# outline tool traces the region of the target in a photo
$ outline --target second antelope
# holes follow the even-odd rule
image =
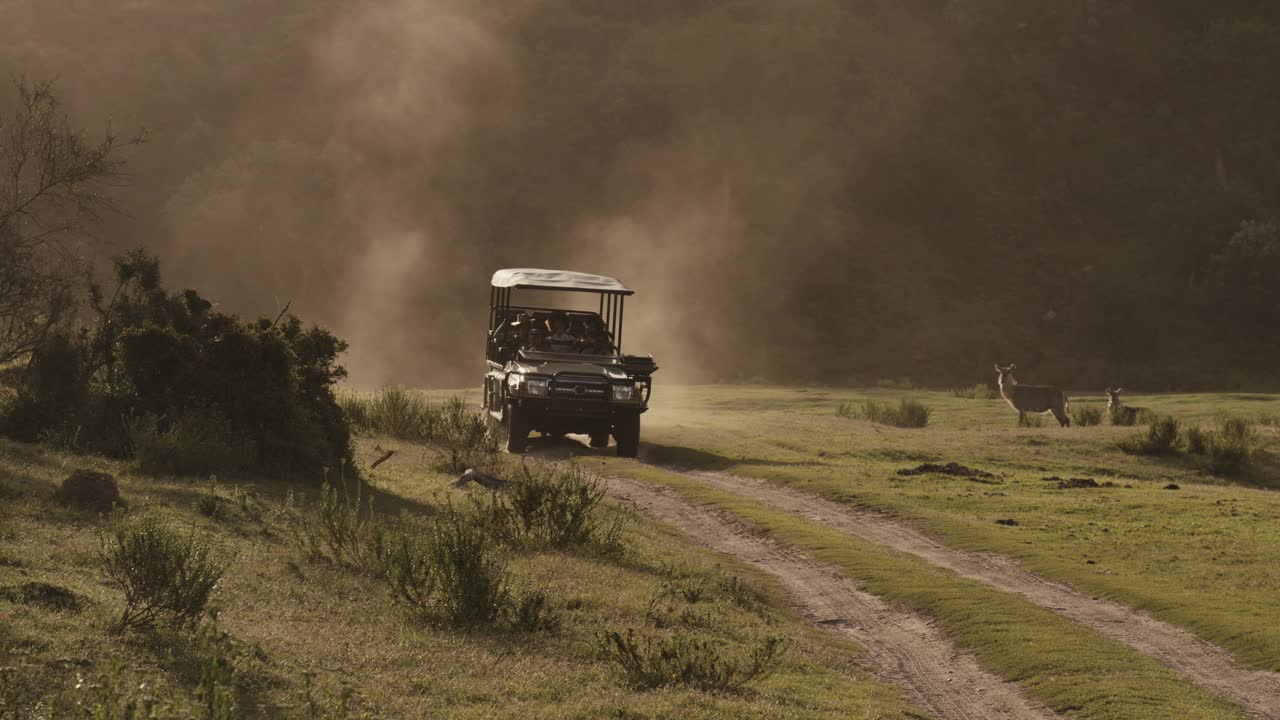
[[[1108,405],[1109,416],[1113,425],[1129,426],[1136,424],[1142,413],[1146,412],[1146,408],[1122,405],[1120,398],[1123,388],[1112,389],[1108,387],[1107,392],[1109,398]]]
[[[1016,363],[1003,368],[997,364],[996,369],[1001,396],[1014,409],[1019,412],[1019,425],[1025,424],[1027,412],[1042,414],[1052,413],[1062,427],[1070,427],[1070,420],[1068,414],[1069,402],[1064,392],[1059,387],[1043,385],[1025,385],[1019,384],[1013,373],[1016,368]]]

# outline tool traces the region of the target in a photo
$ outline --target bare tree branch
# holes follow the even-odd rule
[[[109,192],[122,176],[123,151],[144,141],[143,134],[123,139],[108,126],[100,140],[91,142],[70,123],[54,93],[52,82],[31,83],[15,77],[16,102],[10,115],[0,115],[0,219],[0,364],[26,356],[70,315],[83,269],[74,252],[104,211],[116,208]]]

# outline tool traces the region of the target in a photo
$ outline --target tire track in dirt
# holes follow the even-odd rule
[[[729,514],[692,503],[671,490],[624,478],[607,478],[609,493],[616,498],[634,502],[646,513],[687,533],[694,541],[752,565],[780,580],[801,612],[810,622],[850,638],[864,647],[878,677],[904,687],[910,702],[941,720],[1045,720],[1059,716],[1025,698],[1017,687],[982,669],[972,655],[960,651],[926,619],[908,610],[893,606],[862,590],[837,570],[812,561],[796,551],[771,540]]]
[[[1252,718],[1280,719],[1280,673],[1244,668],[1225,650],[1198,637],[1191,632],[1124,605],[1095,597],[1022,569],[1016,561],[1002,556],[956,550],[932,539],[920,531],[877,512],[860,509],[758,479],[707,472],[685,472],[683,476],[698,480],[713,488],[741,496],[846,533],[863,540],[916,556],[934,565],[1002,591],[1011,593],[1122,643],[1186,675],[1196,685],[1245,709]]]

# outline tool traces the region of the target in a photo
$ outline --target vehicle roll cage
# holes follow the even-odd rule
[[[599,294],[599,314],[611,336],[617,353],[622,355],[622,335],[625,298],[631,292],[557,288],[538,288],[543,291],[593,292]],[[511,304],[513,287],[491,287],[489,329],[490,334],[498,330],[512,310],[525,310],[555,312],[556,308],[541,308]]]

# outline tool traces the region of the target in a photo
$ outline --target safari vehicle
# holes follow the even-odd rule
[[[610,436],[616,440],[617,456],[636,457],[639,443],[641,415],[646,411],[652,388],[652,374],[658,369],[651,356],[626,355],[621,351],[624,299],[634,293],[616,279],[577,272],[537,269],[500,269],[492,278],[483,403],[491,418],[504,429],[508,452],[524,453],[531,431],[547,435],[586,434],[592,447],[607,448]],[[597,311],[574,310],[514,304],[512,295],[516,289],[599,295]]]

